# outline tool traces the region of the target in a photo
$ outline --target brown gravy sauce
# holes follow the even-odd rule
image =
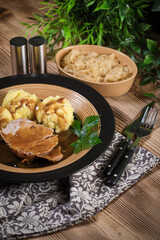
[[[4,141],[0,141],[0,163],[2,163],[11,166],[21,168],[36,168],[48,166],[55,164],[53,163],[48,161],[48,160],[41,158],[34,159],[34,160],[30,162],[26,162],[22,163],[20,159],[13,153],[12,152]],[[62,161],[67,158],[73,153],[73,149],[71,145],[71,143],[77,140],[77,136],[74,134],[69,130],[61,132],[58,135],[57,133],[59,140],[59,145],[61,146],[63,157]]]
[[[13,116],[13,113],[16,113],[14,112],[23,106],[26,105],[29,109],[33,110],[33,109],[35,106],[35,101],[32,99],[26,99],[26,98],[19,100],[14,100],[16,99],[12,100],[12,101],[10,105],[10,106],[7,107],[7,108],[10,112]]]

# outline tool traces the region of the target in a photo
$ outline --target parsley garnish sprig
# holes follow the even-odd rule
[[[81,122],[75,119],[72,125],[72,132],[78,136],[78,140],[74,142],[71,144],[74,149],[73,153],[79,153],[81,150],[88,149],[93,146],[98,144],[102,142],[97,131],[94,131],[94,126],[95,128],[98,124],[100,119],[100,116],[89,116],[88,118],[87,116],[83,124],[81,124]]]

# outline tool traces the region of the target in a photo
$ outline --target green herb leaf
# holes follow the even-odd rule
[[[42,17],[37,14],[33,14],[33,15],[37,21],[38,20],[39,22],[43,22],[44,21]]]
[[[75,4],[75,0],[70,0],[67,8],[67,13],[69,13],[72,8],[73,8]]]
[[[22,25],[26,26],[30,26],[30,24],[29,23],[21,22]]]
[[[48,24],[44,27],[42,32],[43,34],[46,33],[50,26],[50,23]]]
[[[147,54],[145,57],[144,62],[145,64],[149,64],[152,63],[155,57],[155,55],[153,54]]]
[[[78,140],[74,142],[70,145],[74,148],[74,149],[73,153],[78,154],[81,150],[82,152],[82,145],[81,141]]]
[[[83,140],[82,145],[82,149],[84,150],[85,149],[89,149],[89,148],[94,146],[95,145],[100,144],[98,143],[102,143],[102,142],[99,138],[99,136],[97,132],[94,132],[90,134]]]
[[[96,1],[94,0],[92,1],[91,1],[87,3],[87,7],[92,6],[90,5],[94,5],[92,4]]]
[[[82,150],[87,149],[88,149],[91,147],[100,143],[102,143],[101,139],[99,137],[98,133],[94,131],[94,126],[95,128],[98,124],[100,119],[100,116],[90,116],[86,118],[82,126],[81,125],[80,121],[76,120],[74,120],[74,121],[71,127],[72,127],[72,129],[71,131],[78,136],[78,140],[72,143],[71,145],[74,149],[74,153],[76,153],[76,154]]]
[[[108,1],[101,2],[101,0],[97,5],[97,6],[94,11],[94,12],[104,9],[102,10],[106,10],[110,9],[111,5]]]
[[[143,14],[141,10],[138,8],[137,11],[139,15],[139,16],[143,18]]]
[[[80,121],[76,120],[74,120],[74,122],[72,124],[72,132],[78,136],[79,137],[80,137],[81,129],[81,125]]]
[[[126,4],[121,4],[119,9],[119,13],[122,23],[126,15]]]
[[[154,95],[156,94],[148,93],[144,93],[142,94],[147,97],[158,98]]]
[[[146,64],[142,62],[137,64],[139,70],[143,70],[145,71],[148,70],[146,71],[150,70],[151,66],[150,65],[146,65]]]
[[[125,41],[127,43],[133,43],[134,39],[134,37],[128,37],[130,38],[126,38]]]
[[[131,42],[131,47],[134,52],[138,54],[140,54],[141,50],[141,49],[138,45],[133,42],[132,44]]]
[[[152,77],[150,76],[146,77],[140,82],[140,84],[141,86],[145,85],[152,81]]]
[[[157,49],[157,42],[153,40],[149,39],[147,39],[147,46],[150,51],[155,52]]]
[[[41,2],[38,4],[44,4],[48,5],[48,2]]]
[[[87,136],[87,135],[91,130],[93,128],[98,125],[98,124],[100,117],[101,116],[90,116],[86,118],[84,122],[82,127],[80,136],[83,137]]]
[[[151,27],[151,25],[146,23],[140,23],[138,24],[137,25],[137,31],[141,33],[146,31],[150,29]]]

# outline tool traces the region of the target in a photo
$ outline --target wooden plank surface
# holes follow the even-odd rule
[[[98,240],[146,240],[160,240],[160,195],[159,191],[160,183],[160,171],[158,166],[154,169],[141,180],[127,191],[116,199],[108,206],[89,220],[75,226],[55,233],[39,237],[29,238],[27,239],[44,240],[91,240],[89,239]],[[38,4],[39,0],[13,0],[15,1],[7,0],[4,1],[0,0],[0,7],[6,8],[8,10],[8,14],[0,16],[0,77],[11,75],[11,66],[9,41],[12,37],[19,36],[24,36],[25,27],[18,23],[27,21],[27,17],[31,16],[31,12],[38,12]],[[113,110],[116,121],[116,130],[121,132],[124,127],[133,120],[136,115],[150,100],[146,98],[142,97],[142,92],[152,88],[152,86],[147,86],[147,88],[140,88],[139,83],[139,79],[137,78],[130,92],[123,96],[106,98]],[[159,113],[156,129],[147,141],[143,140],[141,141],[140,145],[149,150],[158,156],[160,156],[160,115]],[[47,67],[49,73],[54,73],[58,74],[58,72],[54,61],[48,61]]]

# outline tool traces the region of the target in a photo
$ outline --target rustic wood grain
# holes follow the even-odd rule
[[[110,204],[102,211],[98,213],[89,220],[77,225],[62,231],[40,237],[28,238],[28,240],[32,239],[37,240],[91,240],[89,239],[98,240],[160,240],[160,213],[159,209],[160,205],[160,195],[159,191],[160,183],[160,172],[159,167],[156,167],[142,179]],[[0,18],[0,77],[11,75],[11,67],[9,41],[12,37],[19,36],[24,36],[25,28],[19,23],[22,22],[27,21],[27,17],[31,16],[31,12],[38,12],[38,4],[39,0],[13,0],[0,0],[0,7],[7,9],[11,13],[8,15]],[[144,88],[140,88],[139,83],[139,79],[137,78],[130,92],[123,96],[106,98],[113,110],[116,122],[116,129],[121,132],[124,127],[133,120],[135,116],[150,100],[147,98],[142,97],[142,93],[148,90]],[[159,114],[156,129],[150,138],[141,141],[140,145],[149,150],[158,156],[160,156],[160,130],[159,126],[160,122],[160,114]],[[48,61],[47,68],[49,73],[58,73],[55,63],[52,61]]]

